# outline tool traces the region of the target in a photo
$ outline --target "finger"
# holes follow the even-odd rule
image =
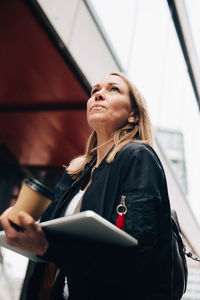
[[[24,229],[21,231],[12,230],[12,225],[10,230],[7,229],[6,234],[6,240],[10,245],[20,247],[22,246],[23,249],[24,245],[26,248],[27,239],[30,244],[30,240],[34,237],[36,238],[35,233],[36,235],[37,231],[35,227],[35,222],[34,220],[31,216],[26,213],[22,211],[20,211],[18,215],[18,218],[21,224],[21,227]]]
[[[37,225],[35,221],[30,215],[23,211],[20,211],[18,215],[18,217],[24,229],[28,230],[29,231],[37,231],[39,226]]]
[[[22,243],[20,243],[20,247],[37,254],[39,255],[43,255],[46,251],[47,250],[49,245],[44,232],[41,227],[37,224],[33,218],[25,212],[21,211],[18,216],[22,225],[25,230],[21,234],[22,239]],[[29,242],[32,241],[31,243]]]
[[[0,218],[0,222],[2,226],[6,233],[6,234],[9,233],[13,234],[16,230],[14,228],[11,224],[8,218],[8,215],[12,208],[11,206],[10,208],[9,208],[5,211],[4,212],[1,216]]]
[[[6,215],[6,218],[9,213],[13,208],[14,207],[10,207],[6,209],[0,216],[0,222],[3,216],[4,218]]]

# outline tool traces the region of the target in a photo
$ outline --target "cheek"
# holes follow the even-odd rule
[[[115,124],[117,128],[123,126],[127,121],[131,111],[131,105],[127,102],[123,102],[119,101],[114,103],[113,104],[110,111],[110,120]]]
[[[91,98],[89,98],[86,105],[87,117],[89,112],[90,111],[91,105]]]
[[[126,115],[129,116],[129,114],[131,111],[131,103],[130,103],[127,101],[115,101],[117,102],[113,102],[112,105],[111,110],[112,108],[113,113],[119,114],[120,116],[120,114],[126,116]]]
[[[89,98],[86,105],[87,110],[87,112],[91,104],[91,98]]]
[[[91,97],[87,102],[86,110],[87,108],[86,112],[87,120],[89,126],[91,126],[92,122],[93,124],[93,118],[94,120],[93,115],[94,115],[92,111],[90,111],[90,110],[92,106],[92,102]]]

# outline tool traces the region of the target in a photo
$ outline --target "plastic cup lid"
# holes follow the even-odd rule
[[[36,179],[32,178],[28,179],[25,179],[24,182],[26,184],[29,186],[30,186],[30,188],[46,197],[52,200],[53,198],[53,194],[51,190],[46,186],[42,183]]]

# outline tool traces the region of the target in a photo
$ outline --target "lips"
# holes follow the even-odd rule
[[[92,106],[90,110],[90,111],[96,108],[105,108],[105,106],[98,104],[96,104]]]

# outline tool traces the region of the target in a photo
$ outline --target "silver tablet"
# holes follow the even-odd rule
[[[56,219],[40,223],[41,227],[46,231],[57,232],[68,235],[72,235],[77,237],[86,238],[91,240],[96,241],[123,246],[135,246],[138,244],[137,240],[108,221],[94,212],[89,210],[74,215],[63,217]]]
[[[111,223],[92,211],[85,211],[74,215],[63,217],[48,221],[38,224],[46,231],[53,232],[57,232],[61,234],[67,239],[67,237],[72,236],[83,239],[85,238],[91,241],[97,241],[102,243],[115,245],[128,247],[133,246],[137,246],[138,243],[137,240]],[[15,252],[24,256],[34,261],[40,262],[44,262],[44,260],[40,259],[37,255],[20,249],[9,245],[5,239],[5,232],[1,230],[0,235],[0,246],[4,247]]]

